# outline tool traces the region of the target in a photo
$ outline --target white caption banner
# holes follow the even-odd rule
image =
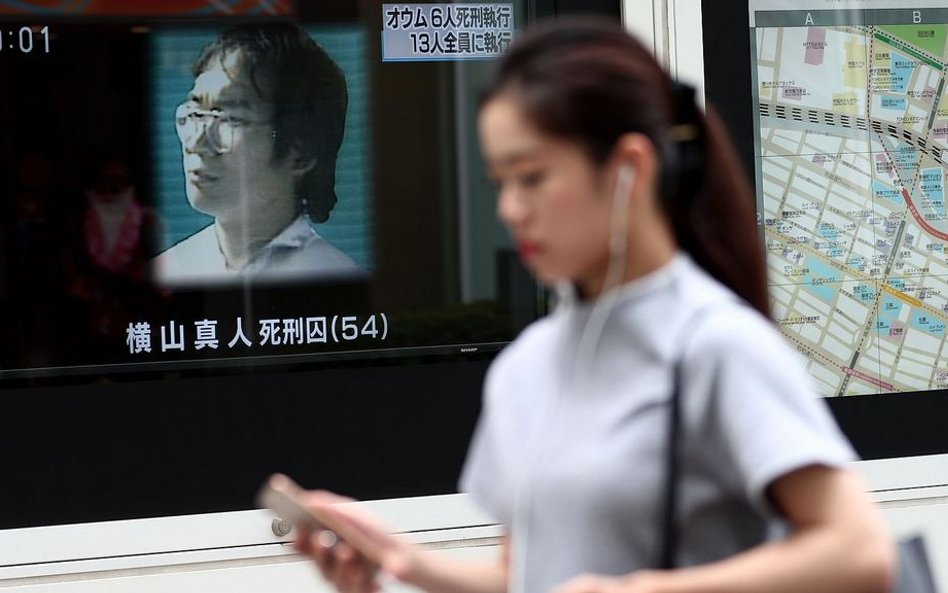
[[[382,58],[384,62],[397,61],[442,61],[495,58],[506,51],[513,39],[515,30],[514,7],[512,3],[491,4],[383,4]]]

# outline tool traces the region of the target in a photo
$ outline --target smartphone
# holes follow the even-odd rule
[[[314,514],[301,503],[304,490],[290,478],[282,474],[275,474],[266,481],[257,494],[256,502],[259,507],[271,509],[280,517],[288,521],[294,525],[315,533],[329,528]]]
[[[334,525],[330,518],[321,518],[311,509],[302,504],[304,489],[284,474],[274,474],[263,485],[255,498],[259,507],[270,509],[282,518],[313,533],[329,529],[338,539],[346,542],[361,553],[366,566],[376,580],[383,592],[390,589],[395,580],[386,572],[381,570],[377,560],[380,554],[378,547],[366,536],[344,524]]]

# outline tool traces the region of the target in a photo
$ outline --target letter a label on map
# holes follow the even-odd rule
[[[808,11],[805,23],[807,25],[813,25],[815,24],[811,14]]]

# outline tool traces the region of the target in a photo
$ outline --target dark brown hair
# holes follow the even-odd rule
[[[502,93],[509,93],[518,101],[527,117],[544,133],[579,143],[596,163],[602,165],[612,156],[617,140],[625,133],[636,132],[647,136],[656,147],[662,161],[661,191],[664,209],[680,245],[704,269],[769,318],[765,263],[757,225],[753,192],[723,127],[711,107],[704,114],[695,104],[692,90],[672,82],[645,48],[613,21],[575,20],[539,25],[516,42],[501,62],[495,84],[483,96],[485,102]]]

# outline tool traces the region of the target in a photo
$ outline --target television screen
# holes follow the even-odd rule
[[[430,3],[164,0],[60,2],[35,0],[0,5],[0,152],[4,166],[0,180],[0,463],[6,483],[0,498],[0,529],[7,528],[251,509],[255,491],[270,472],[283,471],[308,487],[330,488],[363,499],[452,493],[480,405],[481,382],[492,355],[545,310],[545,297],[528,275],[494,213],[495,193],[483,170],[476,134],[478,98],[498,55],[534,20],[567,10],[597,10],[618,19],[619,3],[538,1]]]
[[[346,360],[377,361],[403,357],[451,360],[493,353],[543,310],[544,298],[521,265],[493,211],[494,193],[484,175],[475,136],[477,96],[493,62],[526,24],[525,2],[479,2],[446,4],[331,3],[325,6],[279,2],[193,2],[118,3],[101,1],[57,9],[20,3],[0,8],[0,77],[6,90],[0,104],[5,172],[0,185],[5,198],[0,227],[0,386],[77,383],[106,378],[240,372],[283,367],[321,368]]]

